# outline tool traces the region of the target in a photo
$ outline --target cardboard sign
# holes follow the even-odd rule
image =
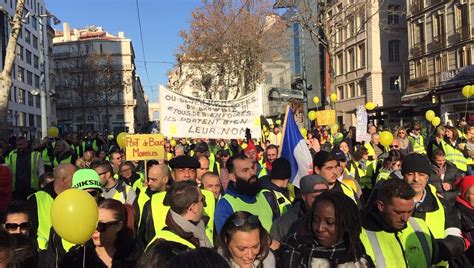
[[[253,137],[261,137],[259,95],[255,92],[241,98],[234,100],[216,100],[196,98],[182,95],[164,88],[160,88],[160,125],[161,133],[168,137],[202,138],[225,139],[236,139],[245,137],[245,132],[246,128],[250,129]]]
[[[165,142],[164,138],[162,134],[139,134],[135,135],[127,135],[125,140],[126,156],[126,160],[141,160],[164,159],[165,152],[164,147]]]
[[[356,116],[357,116],[356,131],[356,141],[359,142],[366,141],[370,141],[370,136],[367,132],[368,116],[365,107],[361,105],[359,105],[357,109]]]
[[[316,118],[318,125],[322,126],[325,125],[332,125],[336,124],[336,111],[334,110],[319,110],[321,111],[316,111]]]

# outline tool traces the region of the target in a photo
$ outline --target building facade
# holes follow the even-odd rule
[[[46,93],[46,122],[47,126],[56,125],[56,115],[54,107],[54,97],[55,91],[54,86],[51,82],[54,76],[51,70],[50,65],[53,29],[50,21],[53,16],[47,11],[44,1],[39,0],[25,1],[23,16],[24,16],[22,27],[18,38],[16,50],[16,56],[12,73],[13,77],[8,108],[9,135],[22,136],[30,138],[42,137],[41,124],[41,103],[40,94],[42,81],[43,82]],[[1,49],[0,53],[2,70],[5,61],[6,49],[11,28],[10,23],[10,17],[14,16],[16,8],[16,1],[8,0],[0,1],[0,27]],[[42,64],[41,59],[44,59],[44,69],[40,68]]]
[[[68,23],[63,23],[63,31],[56,30],[53,45],[54,68],[57,75],[56,82],[58,124],[61,130],[82,132],[86,131],[113,132],[127,131],[131,133],[138,133],[144,131],[144,127],[148,124],[148,100],[144,93],[140,78],[136,75],[135,56],[131,40],[126,38],[124,32],[119,32],[117,36],[111,34],[98,27],[93,26],[81,29],[71,29]]]
[[[474,104],[461,95],[462,86],[474,84],[474,54],[474,2],[470,0],[456,0],[452,1],[434,0],[407,0],[408,14],[407,18],[409,38],[409,68],[410,74],[406,94],[402,97],[402,101],[409,104],[417,104],[419,111],[417,118],[422,119],[426,109],[434,109],[444,123],[450,122],[454,125],[457,120],[465,116],[474,122]]]

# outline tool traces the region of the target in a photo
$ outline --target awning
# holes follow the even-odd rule
[[[406,94],[401,97],[401,101],[403,102],[413,100],[420,99],[425,97],[431,92],[429,91],[422,91],[424,92],[419,92],[408,94]]]

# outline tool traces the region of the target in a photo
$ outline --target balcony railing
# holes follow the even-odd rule
[[[410,6],[410,11],[411,15],[415,14],[421,11],[422,9],[423,11],[424,5],[424,1],[422,0],[417,0],[419,1],[414,1]]]
[[[434,5],[444,2],[444,0],[431,0],[430,3],[432,5]]]
[[[455,29],[454,34],[450,36],[450,40],[449,40],[451,43],[464,41],[468,39],[469,39],[470,35],[469,28],[468,26],[463,26]]]
[[[442,35],[434,36],[432,42],[428,44],[428,50],[431,51],[439,49],[444,48],[446,44],[446,38],[445,34],[440,34]]]
[[[411,57],[416,57],[424,54],[425,52],[425,44],[424,42],[421,42],[414,44],[413,48],[410,49],[410,54],[413,56]]]

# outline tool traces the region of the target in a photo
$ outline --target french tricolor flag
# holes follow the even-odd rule
[[[300,179],[304,176],[309,175],[313,173],[313,168],[312,157],[307,145],[301,134],[301,133],[295,121],[294,114],[290,107],[286,115],[285,126],[283,130],[283,134],[282,143],[280,147],[280,157],[287,159],[291,165],[291,175],[290,182],[295,186],[299,188]]]

